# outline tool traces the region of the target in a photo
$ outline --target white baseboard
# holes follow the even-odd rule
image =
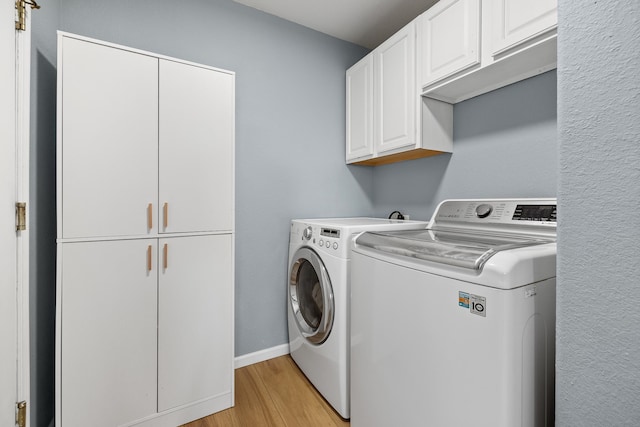
[[[235,367],[236,369],[285,355],[290,353],[289,344],[288,343],[280,345],[255,352],[236,357],[235,360]]]

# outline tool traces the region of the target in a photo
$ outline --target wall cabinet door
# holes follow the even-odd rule
[[[233,191],[234,87],[232,75],[182,63],[161,59],[159,69],[159,130],[159,215],[162,219],[160,233],[232,230],[233,216]]]
[[[375,129],[374,134],[375,150],[377,154],[407,146],[416,146],[416,125],[417,101],[415,51],[415,25],[411,23],[399,31],[373,51],[374,70],[374,119]]]
[[[60,269],[59,297],[61,377],[61,425],[68,427],[84,426],[105,427],[120,425],[155,413],[157,398],[157,286],[156,239],[71,243],[59,245]]]
[[[521,0],[492,0],[493,11],[492,24],[493,29],[492,54],[498,55],[557,26],[557,0],[540,0],[525,2]]]
[[[61,94],[61,148],[58,153],[64,158],[60,175],[63,190],[61,196],[63,207],[61,223],[63,238],[144,235],[155,232],[157,220],[148,211],[149,204],[156,210],[158,189],[157,185],[158,95],[158,59],[71,38],[63,38],[61,54],[64,65],[59,90]]]
[[[419,55],[422,59],[421,72],[421,83],[423,87],[480,63],[480,0],[441,0],[419,17],[420,33],[420,50]]]
[[[347,162],[354,159],[369,157],[373,154],[373,55],[367,55],[346,72],[346,157]]]
[[[164,411],[188,403],[230,392],[233,378],[232,317],[233,310],[232,249],[231,234],[202,236],[159,239],[160,261],[159,286],[158,347],[158,411]]]

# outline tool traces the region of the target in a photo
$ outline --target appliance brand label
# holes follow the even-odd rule
[[[470,312],[479,316],[486,317],[486,297],[471,294],[469,295],[470,305]]]
[[[467,293],[468,292],[459,291],[458,302],[459,307],[466,309],[469,309],[470,313],[483,317],[486,317],[486,299],[485,297]]]

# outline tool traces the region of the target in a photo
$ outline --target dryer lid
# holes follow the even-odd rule
[[[382,252],[476,270],[481,270],[486,261],[500,251],[550,243],[556,240],[551,238],[525,236],[517,234],[466,232],[427,229],[421,230],[381,232],[367,232],[359,236],[356,240],[356,244],[371,248]]]

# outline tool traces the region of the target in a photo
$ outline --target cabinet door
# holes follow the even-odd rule
[[[61,144],[62,214],[62,238],[143,235],[154,232],[155,218],[149,218],[149,203],[155,211],[157,203],[157,146],[158,124],[157,72],[158,62],[155,58],[89,42],[63,37],[62,47],[61,112],[62,140]]]
[[[373,55],[368,55],[346,71],[346,109],[347,113],[346,122],[346,158],[347,162],[354,159],[370,156],[373,154]]]
[[[420,54],[422,58],[421,73],[421,86],[426,86],[480,63],[480,0],[441,0],[419,17],[418,21],[420,26]]]
[[[167,238],[159,240],[160,260],[158,337],[158,410],[163,411],[191,402],[231,392],[233,376],[233,318],[233,279],[232,238],[229,234],[204,236]]]
[[[538,0],[534,1],[516,0],[493,0],[493,36],[492,51],[493,55],[497,55],[550,30],[557,26],[557,0]]]
[[[61,315],[60,334],[61,415],[62,425],[69,427],[83,426],[112,427],[156,413],[157,383],[157,285],[156,240],[133,240],[75,243],[63,243],[59,253],[61,257],[60,311]]]
[[[160,59],[160,93],[159,179],[160,215],[162,219],[160,233],[231,230],[233,218],[234,106],[234,79],[233,75],[204,68]]]
[[[374,50],[374,77],[375,81],[374,120],[375,125],[374,136],[375,146],[377,154],[403,147],[412,146],[416,144],[415,125],[417,104],[416,99],[418,95],[415,77],[415,23],[410,23]]]

